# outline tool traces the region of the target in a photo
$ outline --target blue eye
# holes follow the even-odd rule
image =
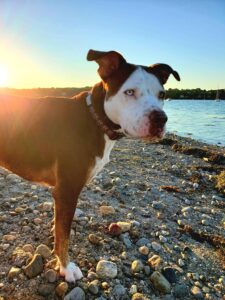
[[[125,94],[128,96],[134,96],[135,92],[135,90],[131,89],[127,89],[129,90],[124,91],[124,95]]]

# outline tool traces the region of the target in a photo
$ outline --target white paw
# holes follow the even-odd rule
[[[70,262],[65,269],[63,266],[60,266],[60,275],[65,277],[65,280],[68,282],[75,282],[75,281],[80,279],[84,276],[83,275],[79,267],[74,263]]]

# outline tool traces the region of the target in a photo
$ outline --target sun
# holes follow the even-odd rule
[[[7,69],[2,65],[0,65],[0,87],[2,87],[6,85],[7,84],[8,74]]]

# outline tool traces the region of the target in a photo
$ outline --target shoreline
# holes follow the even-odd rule
[[[223,172],[225,164],[224,150],[221,146],[213,145],[168,133],[163,140],[154,144],[124,138],[117,142],[110,156],[111,160],[102,171],[82,192],[79,198],[77,214],[73,222],[71,234],[70,258],[77,263],[82,270],[84,278],[75,284],[64,285],[66,294],[73,292],[76,287],[83,299],[93,300],[116,299],[130,299],[173,300],[181,298],[185,300],[196,299],[221,300],[224,294],[225,246],[224,225],[225,187],[219,190],[216,186],[217,176]],[[58,287],[64,282],[54,270],[55,265],[54,256],[50,254],[42,258],[44,263],[39,275],[29,279],[25,274],[24,268],[34,256],[35,249],[43,243],[48,250],[52,248],[52,237],[51,230],[53,213],[50,189],[24,180],[0,168],[0,221],[1,225],[0,240],[0,296],[5,300],[26,300],[63,299],[59,294],[64,292]],[[117,274],[115,278],[100,277],[96,271],[97,263],[103,258],[117,265]],[[113,237],[108,230],[109,225],[121,221],[126,222],[128,230]],[[102,206],[108,206],[112,211],[108,214],[100,213]],[[54,280],[50,282],[48,273],[55,274]],[[161,283],[154,279],[155,274],[161,278]],[[14,274],[11,267],[17,268]]]

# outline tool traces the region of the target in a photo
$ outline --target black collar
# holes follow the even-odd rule
[[[91,95],[89,92],[86,97],[86,103],[93,118],[102,131],[112,140],[117,140],[123,137],[125,135],[122,133],[118,133],[120,132],[114,131],[120,129],[120,126],[114,123],[106,116],[105,115],[104,121],[100,119],[94,108],[92,102]],[[107,119],[107,123],[111,125],[110,126],[106,125],[106,121]]]

